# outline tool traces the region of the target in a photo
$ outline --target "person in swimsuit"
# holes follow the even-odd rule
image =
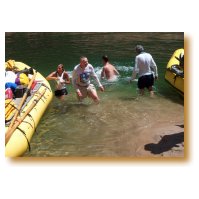
[[[66,84],[70,84],[70,79],[68,74],[64,69],[64,68],[63,64],[59,64],[57,67],[57,71],[55,71],[50,74],[45,78],[48,80],[55,80],[56,82],[56,88],[54,92],[55,96],[60,99],[63,100],[65,95],[69,94],[68,93],[66,86]]]
[[[72,81],[74,88],[75,88],[78,100],[81,101],[85,98],[88,97],[92,98],[93,101],[97,103],[99,103],[99,98],[97,94],[97,92],[94,85],[92,83],[91,85],[90,78],[91,76],[95,79],[99,87],[102,92],[104,91],[104,88],[100,82],[96,74],[92,65],[88,63],[88,61],[87,57],[83,56],[81,57],[80,58],[80,63],[74,67],[74,69],[72,75]]]
[[[104,65],[102,69],[101,75],[101,79],[104,79],[106,77],[107,80],[110,81],[116,81],[118,77],[119,73],[115,67],[111,64],[110,65],[108,56],[104,55],[102,58],[103,64]]]

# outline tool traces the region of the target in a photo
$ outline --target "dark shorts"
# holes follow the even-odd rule
[[[68,92],[66,88],[59,90],[55,90],[54,95],[55,93],[55,96],[59,97],[60,96],[69,94],[68,93]]]
[[[152,73],[151,75],[149,75],[141,76],[138,80],[138,88],[140,89],[144,89],[145,87],[148,88],[152,86],[153,86],[154,82],[154,78]]]

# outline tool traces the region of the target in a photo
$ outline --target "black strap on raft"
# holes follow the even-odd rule
[[[19,111],[18,107],[17,107],[13,104],[9,104],[16,109],[18,111]]]
[[[181,53],[179,56],[180,57],[176,57],[175,55],[175,57],[179,62],[179,66],[184,67],[184,54]]]
[[[32,123],[26,122],[27,123],[31,126],[31,127],[35,129],[35,132],[37,132],[36,129],[36,125],[34,120],[31,114],[29,112],[28,116],[32,119],[34,126],[34,127],[30,124]],[[24,122],[26,121],[21,121]]]
[[[184,72],[180,67],[179,65],[172,65],[170,69],[169,70],[173,72],[173,74],[174,72],[176,76],[179,76],[184,78]]]
[[[174,84],[175,84],[177,76],[175,73],[174,80]]]
[[[27,137],[25,132],[21,129],[18,127],[16,128],[19,129],[25,137],[27,141],[28,145],[29,151],[31,151],[31,148],[30,143]]]
[[[26,121],[22,121],[23,123],[27,123],[28,124],[33,128],[34,128],[31,123]]]
[[[52,91],[48,86],[43,83],[42,82],[42,86],[46,87],[51,93]]]
[[[36,128],[35,122],[31,114],[29,113],[28,115],[31,119],[33,121],[34,127],[30,124],[32,126],[30,127]]]

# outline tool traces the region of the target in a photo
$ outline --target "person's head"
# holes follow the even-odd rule
[[[110,60],[109,59],[107,55],[103,55],[105,56],[102,56],[102,59],[104,63],[106,63]]]
[[[88,65],[88,61],[87,57],[83,56],[81,56],[80,59],[80,66],[82,67],[86,67]]]
[[[143,52],[144,52],[144,47],[141,45],[136,45],[135,50],[137,54],[139,54]]]
[[[64,68],[63,64],[59,64],[57,67],[57,73],[61,74],[64,70]]]

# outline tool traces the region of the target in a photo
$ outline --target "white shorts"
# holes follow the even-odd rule
[[[84,87],[82,86],[78,86],[78,88],[80,91],[82,95],[82,98],[87,98],[85,97],[89,96],[89,93],[93,93],[94,90],[96,93],[96,89],[94,85],[93,84],[89,84],[89,85]]]

